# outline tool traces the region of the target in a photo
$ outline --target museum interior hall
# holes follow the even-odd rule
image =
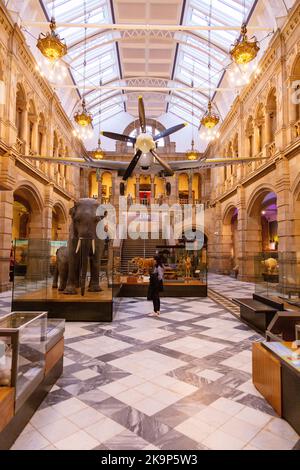
[[[300,450],[300,0],[0,0],[0,450],[92,450],[105,451]]]

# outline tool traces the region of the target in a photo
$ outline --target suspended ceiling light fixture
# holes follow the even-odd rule
[[[103,159],[105,154],[104,153],[103,149],[101,147],[101,140],[99,137],[98,142],[98,147],[93,151],[92,155],[94,159],[99,160]]]
[[[200,155],[199,151],[196,149],[194,147],[195,144],[194,139],[192,139],[191,144],[191,149],[186,152],[186,158],[189,160],[193,161],[198,159]]]
[[[218,115],[212,111],[212,104],[210,100],[209,100],[208,104],[208,108],[201,120],[201,124],[208,129],[212,129],[213,128],[218,124],[220,119]]]
[[[196,160],[200,157],[200,154],[198,150],[194,148],[195,143],[194,138],[194,83],[192,80],[191,84],[192,90],[192,134],[191,149],[189,149],[186,153],[186,158],[191,161]],[[194,65],[193,67],[193,77],[194,75]]]
[[[101,55],[99,58],[99,78],[100,76],[99,85],[99,112],[98,110],[99,116],[99,124],[98,135],[99,135],[97,148],[93,151],[92,155],[94,159],[99,160],[103,159],[105,154],[104,153],[103,149],[101,147],[100,131],[101,129],[101,88],[102,84],[101,73]]]
[[[82,99],[81,105],[81,109],[76,112],[74,116],[74,119],[77,124],[82,127],[86,127],[92,124],[92,115],[87,111],[86,106],[85,99]]]
[[[74,119],[78,127],[73,134],[80,138],[85,139],[91,137],[93,133],[91,128],[92,122],[92,115],[88,111],[86,107],[86,103],[83,97],[81,103],[81,107],[74,115]],[[84,51],[83,74],[83,96],[85,96],[86,80],[86,50],[87,28],[85,28],[84,35]],[[87,22],[86,5],[86,1],[84,1],[84,20],[86,24]]]
[[[61,58],[67,54],[67,46],[63,39],[62,41],[59,35],[55,32],[56,28],[56,24],[53,15],[50,22],[50,32],[46,33],[40,33],[36,46],[41,52],[45,58],[51,62],[54,62]]]
[[[201,120],[201,125],[208,129],[212,129],[213,128],[219,123],[220,119],[218,115],[212,111],[211,92],[211,31],[209,28],[208,35],[208,63],[209,85],[209,95],[208,108]],[[211,26],[212,6],[212,0],[210,0],[209,15],[208,27],[209,26]]]
[[[245,22],[241,28],[241,38],[238,38],[232,47],[230,51],[231,58],[238,64],[242,65],[247,64],[255,59],[260,49],[258,42],[255,36],[254,36],[252,41],[249,41],[247,35],[247,28]]]

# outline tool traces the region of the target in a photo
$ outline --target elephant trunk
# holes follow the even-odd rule
[[[90,252],[92,245],[92,240],[88,239],[82,239],[81,242],[81,272],[80,281],[81,295],[84,296],[85,292],[86,278],[88,266],[88,263]]]

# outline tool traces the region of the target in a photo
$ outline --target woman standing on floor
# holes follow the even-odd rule
[[[148,294],[147,299],[153,301],[153,312],[148,315],[150,316],[160,316],[160,292],[163,291],[163,285],[164,267],[161,258],[158,256],[154,256],[154,269],[150,276],[150,280]]]

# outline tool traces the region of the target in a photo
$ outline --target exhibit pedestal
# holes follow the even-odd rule
[[[113,319],[113,308],[112,289],[102,286],[102,292],[90,292],[86,290],[85,295],[81,296],[78,288],[78,294],[72,295],[67,295],[49,286],[14,297],[12,303],[12,310],[19,311],[48,311],[48,318],[61,318],[67,321],[111,322]]]
[[[163,281],[164,288],[162,292],[160,292],[160,297],[207,297],[207,284],[205,284],[200,281],[192,280],[187,282],[169,281]],[[120,288],[119,297],[140,297],[147,298],[147,294],[149,285],[149,281],[143,282],[133,282],[132,278],[122,281]]]
[[[293,343],[285,342],[268,342],[266,343],[253,343],[253,383],[258,390],[270,404],[280,417],[285,419],[295,430],[300,435],[300,357],[293,356]]]

